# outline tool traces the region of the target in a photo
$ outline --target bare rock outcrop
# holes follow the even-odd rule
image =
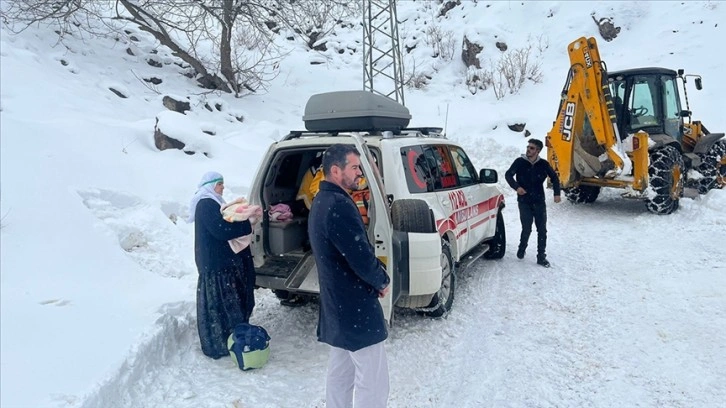
[[[520,132],[524,131],[526,124],[524,123],[516,123],[514,124],[509,124],[508,127],[511,130],[515,132]]]
[[[178,112],[183,114],[186,111],[191,110],[190,104],[189,102],[179,101],[167,95],[163,98],[162,102],[165,107],[170,110]]]
[[[154,139],[155,145],[158,149],[162,151],[168,149],[175,149],[184,150],[185,144],[178,140],[168,136],[161,131],[158,126],[159,119],[157,117],[154,130]]]
[[[448,12],[457,6],[461,5],[461,1],[459,0],[447,0],[442,3],[439,15],[441,17],[445,16]]]
[[[606,17],[597,19],[593,13],[591,16],[593,20],[598,26],[600,34],[605,41],[609,42],[616,38],[622,28],[615,26],[611,18]]]
[[[466,67],[473,66],[481,70],[481,63],[477,55],[483,50],[483,46],[471,41],[465,36],[464,36],[462,48],[462,59]]]

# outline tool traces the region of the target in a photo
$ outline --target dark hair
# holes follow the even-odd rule
[[[333,165],[337,166],[342,169],[347,165],[347,156],[352,153],[360,156],[360,154],[353,145],[335,144],[331,146],[324,152],[322,161],[323,173],[326,176],[330,174],[330,170]]]
[[[540,152],[543,148],[543,142],[537,139],[533,138],[531,139],[529,139],[528,144],[531,144],[536,146],[539,151],[540,149]]]

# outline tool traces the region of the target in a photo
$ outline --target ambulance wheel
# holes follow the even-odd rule
[[[494,237],[489,242],[490,247],[488,251],[483,255],[485,259],[500,259],[504,256],[506,249],[506,237],[504,221],[502,211],[500,208],[497,215],[496,228]]]
[[[440,258],[442,270],[442,282],[439,290],[434,296],[432,300],[424,314],[430,317],[441,317],[450,311],[453,305],[456,279],[455,276],[455,265],[451,256],[450,245],[448,241],[442,239],[442,253]]]

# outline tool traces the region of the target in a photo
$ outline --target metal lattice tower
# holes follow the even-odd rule
[[[363,18],[364,33],[363,38],[364,76],[363,90],[373,92],[391,98],[404,105],[403,76],[403,64],[400,51],[396,7],[396,0],[365,0]]]

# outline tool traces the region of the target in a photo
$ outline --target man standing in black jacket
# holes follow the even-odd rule
[[[557,175],[547,161],[540,159],[539,154],[543,147],[542,141],[533,138],[529,140],[525,155],[516,159],[504,175],[510,186],[518,192],[518,204],[522,229],[517,255],[518,259],[523,259],[525,254],[532,228],[533,219],[537,229],[537,263],[547,268],[551,265],[546,258],[546,244],[547,236],[546,223],[547,219],[544,188],[543,183],[548,176],[551,180],[554,192],[554,202],[558,204],[561,200],[560,195],[560,183]]]
[[[328,148],[323,155],[322,165],[325,180],[320,182],[319,191],[313,201],[309,218],[308,231],[317,268],[320,288],[319,322],[317,330],[318,340],[331,345],[326,384],[326,408],[348,408],[354,406],[358,408],[386,408],[389,391],[389,377],[384,342],[388,335],[387,324],[378,298],[388,295],[390,278],[377,258],[367,236],[366,230],[359,210],[348,191],[356,190],[363,175],[360,166],[360,154],[353,145],[336,144]]]

